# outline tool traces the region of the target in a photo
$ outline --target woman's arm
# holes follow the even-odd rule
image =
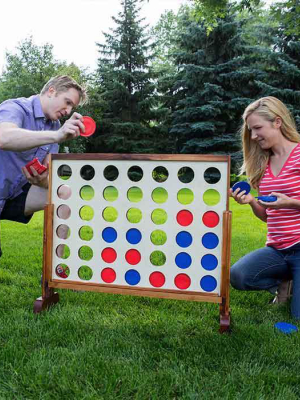
[[[258,201],[257,202],[253,196],[253,201],[252,201],[249,203],[255,216],[262,220],[262,221],[267,222],[267,220],[266,207],[262,206]],[[268,204],[270,204],[269,202]]]

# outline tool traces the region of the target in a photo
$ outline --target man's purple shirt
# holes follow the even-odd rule
[[[7,199],[12,199],[19,195],[22,191],[22,187],[27,183],[27,179],[23,175],[21,169],[24,166],[35,157],[42,163],[48,153],[57,153],[59,148],[58,144],[48,144],[25,151],[20,152],[6,151],[0,149],[0,215]],[[46,119],[42,109],[39,95],[35,95],[28,98],[22,98],[7,100],[0,104],[0,123],[5,122],[10,122],[15,124],[21,128],[33,131],[41,131],[45,130],[55,131],[60,128],[60,122],[47,120]]]

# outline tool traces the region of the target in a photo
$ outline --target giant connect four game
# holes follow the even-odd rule
[[[67,154],[51,155],[49,201],[45,209],[44,240],[43,296],[35,301],[34,311],[38,312],[58,301],[58,295],[53,289],[60,288],[187,300],[213,302],[220,305],[220,331],[226,331],[229,326],[229,277],[231,226],[231,214],[228,209],[229,172],[230,160],[228,156],[192,155]]]

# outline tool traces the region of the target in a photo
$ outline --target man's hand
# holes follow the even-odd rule
[[[59,143],[63,142],[67,140],[75,139],[76,137],[80,136],[80,131],[85,132],[85,127],[83,123],[83,118],[81,114],[75,112],[75,113],[72,114],[71,118],[67,120],[64,124],[57,132],[58,138],[57,142]]]
[[[41,174],[37,174],[39,173],[31,166],[29,167],[32,172],[32,176],[28,171],[27,169],[24,165],[24,167],[22,167],[22,172],[30,184],[34,185],[47,189],[48,187],[48,169]]]

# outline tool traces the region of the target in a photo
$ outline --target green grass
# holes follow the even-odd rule
[[[274,330],[274,322],[283,321],[295,323],[290,317],[288,306],[268,306],[271,295],[264,292],[245,293],[231,290],[232,333],[219,335],[218,307],[214,304],[145,298],[85,292],[81,293],[60,289],[60,303],[47,312],[37,315],[32,312],[34,300],[41,294],[40,285],[42,258],[42,213],[37,213],[28,226],[1,221],[1,235],[3,254],[0,265],[0,400],[27,400],[78,399],[82,400],[111,399],[163,399],[211,400],[222,399],[260,400],[264,399],[295,400],[300,398],[300,366],[299,355],[300,333],[287,336]],[[248,206],[239,206],[231,201],[233,214],[232,251],[232,263],[248,252],[264,245],[266,226],[252,215]]]

